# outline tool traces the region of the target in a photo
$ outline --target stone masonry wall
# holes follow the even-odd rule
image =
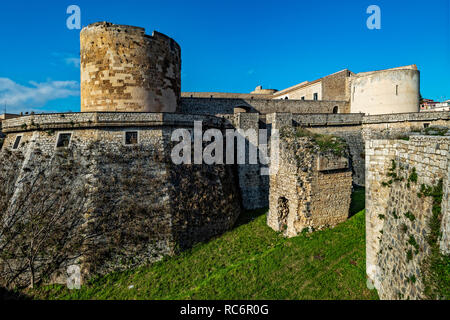
[[[436,186],[442,178],[444,184],[443,207],[443,220],[448,219],[448,207],[444,206],[448,199],[448,162],[450,138],[446,137],[416,136],[407,141],[399,140],[371,140],[366,145],[366,238],[367,274],[374,283],[381,299],[423,299],[422,264],[424,260],[430,253],[427,237],[430,231],[428,223],[432,213],[432,197],[418,197],[423,184],[429,186]],[[446,243],[441,243],[441,248],[448,246],[448,230],[442,223],[442,232]],[[415,179],[413,173],[417,174]]]
[[[348,217],[351,196],[352,176],[347,157],[334,154],[330,151],[321,151],[311,137],[297,137],[295,129],[291,127],[284,127],[280,135],[280,159],[278,172],[270,176],[270,208],[267,220],[269,226],[289,237],[296,236],[305,229],[313,230],[336,225],[345,221]]]
[[[351,161],[351,165],[353,172],[353,183],[363,186],[365,183],[365,143],[371,139],[394,139],[410,135],[414,131],[419,131],[423,129],[427,126],[445,126],[450,127],[449,114],[444,112],[434,112],[431,116],[424,113],[411,113],[382,115],[366,116],[363,114],[317,114],[305,115],[301,114],[293,115],[293,119],[294,125],[299,126],[306,127],[310,130],[317,133],[335,135],[344,139],[350,147]]]
[[[295,100],[252,99],[235,99],[215,98],[211,99],[205,98],[182,98],[181,103],[180,112],[186,113],[218,115],[221,114],[231,114],[234,112],[234,108],[243,106],[247,108],[249,112],[258,112],[262,114],[268,114],[277,112],[304,113],[333,113],[333,109],[336,105],[340,111],[338,113],[348,113],[349,109],[348,102],[344,101],[317,101]]]
[[[96,275],[149,263],[222,233],[233,226],[240,212],[240,201],[237,178],[234,166],[222,165],[175,165],[168,157],[174,144],[171,140],[172,131],[177,128],[185,128],[192,132],[193,120],[205,120],[205,129],[212,127],[225,129],[223,120],[206,117],[178,117],[174,114],[150,114],[144,123],[134,122],[133,114],[113,113],[95,114],[84,113],[80,114],[30,116],[20,119],[28,125],[22,127],[19,122],[11,122],[2,153],[5,149],[24,154],[22,168],[30,167],[34,161],[42,161],[41,157],[37,157],[35,151],[52,157],[57,153],[56,142],[60,133],[72,133],[69,149],[79,150],[76,162],[84,162],[88,157],[93,164],[88,175],[93,178],[88,211],[85,218],[101,229],[111,231],[92,244],[101,248],[83,256],[81,264],[85,280]],[[139,143],[135,146],[124,146],[125,131],[138,131]],[[64,269],[51,277],[57,282],[65,281]],[[22,136],[18,150],[11,150],[17,136]],[[101,215],[111,209],[110,204],[118,201],[110,215]],[[126,215],[132,220],[123,220]],[[20,184],[16,192],[20,194]],[[24,175],[27,171],[18,173]]]

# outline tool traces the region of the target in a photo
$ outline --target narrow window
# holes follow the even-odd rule
[[[305,100],[305,96],[303,96],[302,95],[301,100]]]
[[[431,123],[424,123],[423,126],[424,128],[428,128],[430,124]]]
[[[316,100],[318,100],[318,93],[314,93],[313,99]]]
[[[337,114],[338,112],[338,106],[335,106],[333,109],[333,114]]]
[[[19,148],[22,136],[17,136],[14,143],[13,148],[13,150],[17,150]]]
[[[398,97],[398,93],[399,85],[396,85],[396,94]]]
[[[280,231],[285,231],[287,227],[287,222],[289,215],[289,203],[288,199],[284,197],[280,197],[278,200],[278,211],[278,220]]]
[[[138,132],[136,131],[130,131],[125,133],[125,145],[133,145],[138,144]]]
[[[65,148],[69,147],[70,142],[72,133],[62,133],[60,134],[59,134],[56,147],[59,148]]]

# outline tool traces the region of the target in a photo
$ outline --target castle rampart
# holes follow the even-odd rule
[[[21,154],[17,161],[18,172],[8,172],[16,177],[14,196],[10,200],[9,212],[26,215],[16,204],[15,199],[25,199],[26,187],[22,182],[33,178],[35,168],[45,168],[45,174],[67,175],[64,168],[74,171],[69,166],[76,166],[80,173],[72,179],[77,184],[70,193],[75,195],[79,193],[87,207],[80,208],[83,219],[82,228],[70,231],[86,238],[82,245],[91,249],[75,260],[67,261],[82,267],[83,281],[94,275],[150,263],[223,233],[232,227],[240,213],[241,207],[236,172],[234,165],[199,165],[189,164],[175,165],[171,159],[171,152],[177,143],[172,141],[172,134],[175,129],[185,129],[193,135],[194,121],[201,121],[204,129],[214,128],[223,131],[233,127],[228,120],[211,116],[164,113],[94,112],[81,113],[32,115],[5,121],[7,136],[0,153],[3,157],[9,154]],[[65,271],[63,267],[52,275],[50,282],[65,282]],[[90,226],[96,226],[105,232],[92,238]],[[81,193],[76,186],[89,186],[89,192]],[[59,160],[63,160],[61,166],[54,166]],[[4,272],[4,265],[0,265],[0,273]],[[47,186],[41,185],[39,190],[43,190]],[[118,234],[122,239],[117,243]]]
[[[269,212],[267,218],[268,225],[275,230],[281,232],[286,236],[291,237],[297,235],[305,230],[311,231],[336,225],[347,220],[349,212],[352,183],[352,173],[350,169],[347,153],[347,147],[343,141],[334,137],[325,137],[335,144],[336,150],[322,150],[318,145],[313,137],[303,129],[282,126],[280,134],[280,142],[279,169],[270,176]]]
[[[450,137],[422,136],[412,136],[409,141],[397,140],[372,140],[366,143],[366,260],[367,274],[374,283],[381,299],[425,299],[425,277],[429,276],[429,267],[426,263],[435,250],[448,253],[450,231],[448,226],[449,216],[448,197],[449,173],[448,166]],[[434,239],[429,235],[440,233],[441,237]]]
[[[333,113],[336,107],[337,113],[348,113],[350,108],[348,102],[344,101],[335,101],[291,100],[257,99],[202,98],[188,98],[184,97],[181,100],[180,112],[185,113],[208,114],[216,115],[227,114],[233,114],[235,108],[245,106],[249,112],[257,112],[263,114],[268,114],[276,112],[288,112],[297,114],[318,113]]]

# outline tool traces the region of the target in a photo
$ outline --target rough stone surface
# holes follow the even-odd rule
[[[429,196],[420,198],[417,196],[422,184],[434,186],[442,179],[444,184],[442,209],[443,215],[443,221],[448,221],[448,160],[450,139],[446,137],[416,136],[407,141],[399,140],[371,140],[366,146],[366,244],[367,274],[374,282],[379,294],[382,299],[423,299],[423,286],[421,272],[421,264],[430,251],[426,238],[429,233],[428,221],[432,214],[432,200]],[[441,248],[444,252],[448,246],[448,228],[442,223],[442,235]],[[417,173],[417,182],[407,181],[414,169]],[[417,244],[417,248],[412,245],[410,241],[412,236]],[[388,172],[394,172],[395,176],[388,176]]]
[[[296,137],[294,128],[284,127],[281,133],[280,142],[280,149],[279,168],[277,173],[270,176],[270,209],[267,220],[269,226],[289,237],[296,236],[304,230],[315,230],[336,225],[345,221],[348,217],[352,186],[352,175],[347,157],[334,154],[330,151],[321,151],[311,137]]]
[[[103,212],[108,201],[101,202],[99,199],[106,196],[112,200],[123,199],[125,205],[135,206],[137,219],[130,224],[106,221],[105,225],[116,224],[117,232],[123,236],[119,242],[115,239],[102,239],[107,243],[119,243],[105,259],[94,258],[90,255],[82,256],[81,264],[85,280],[94,275],[136,266],[155,261],[223,233],[232,227],[240,213],[241,208],[235,167],[231,165],[174,165],[169,157],[172,149],[176,143],[171,141],[173,129],[184,128],[193,133],[193,120],[202,120],[207,128],[217,128],[223,130],[228,127],[223,119],[204,116],[187,117],[174,114],[148,114],[145,122],[141,113],[82,113],[78,114],[66,114],[38,115],[23,117],[20,121],[9,124],[9,130],[20,130],[7,135],[2,151],[8,150],[24,154],[20,167],[27,168],[32,161],[39,161],[33,155],[37,148],[50,159],[62,149],[55,147],[60,133],[72,133],[69,149],[76,147],[82,152],[76,160],[80,163],[88,158],[93,162],[91,175],[96,177],[92,183],[89,212],[86,213],[87,219],[97,219],[95,212]],[[134,146],[124,146],[126,131],[137,131],[139,136],[138,144]],[[136,166],[142,170],[148,180],[140,181],[137,173],[131,170]],[[18,150],[11,150],[17,136],[22,136]],[[20,122],[27,123],[26,127],[19,125]],[[20,193],[20,183],[15,192]],[[139,241],[139,233],[145,231]],[[129,260],[132,265],[122,263]],[[66,280],[60,277],[54,276],[61,281]],[[19,177],[24,172],[17,172]]]
[[[181,92],[181,50],[178,44],[172,39],[155,31],[152,36],[145,35],[145,29],[136,27],[116,25],[108,23],[96,23],[85,28],[80,32],[81,44],[81,112],[102,111],[110,111],[129,112],[133,111],[148,112],[175,112],[179,104]]]

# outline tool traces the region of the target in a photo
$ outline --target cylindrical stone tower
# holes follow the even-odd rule
[[[81,51],[81,112],[107,111],[124,112],[176,112],[179,105],[181,93],[181,50],[179,45],[172,39],[154,30],[152,37],[145,34],[145,29],[131,26],[116,25],[105,22],[99,22],[88,26],[82,30],[80,35]]]

